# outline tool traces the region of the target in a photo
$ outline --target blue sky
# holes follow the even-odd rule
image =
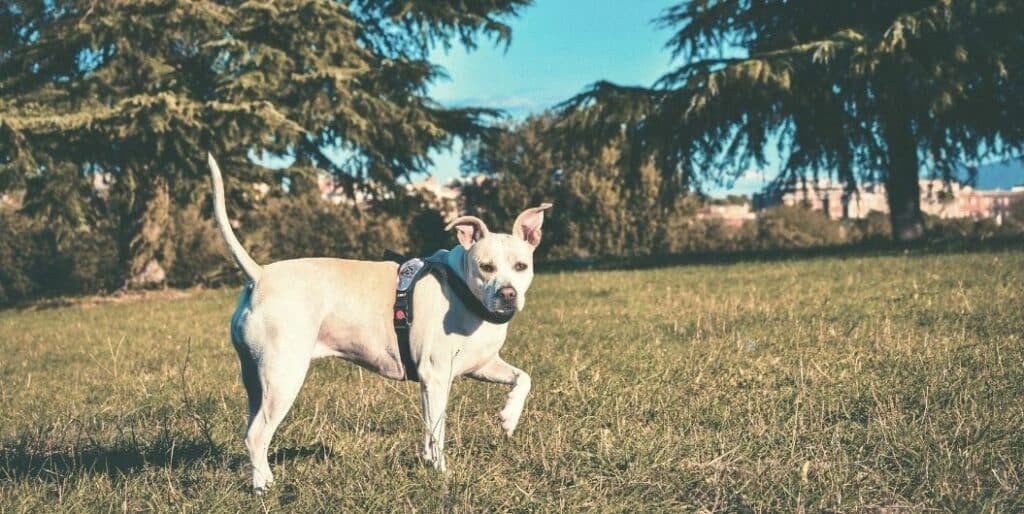
[[[662,48],[670,33],[656,28],[652,21],[665,9],[679,0],[539,0],[518,18],[511,20],[512,42],[507,51],[486,42],[470,53],[458,46],[449,51],[435,50],[432,59],[448,70],[450,80],[436,83],[430,90],[431,96],[449,106],[473,105],[505,109],[516,117],[547,108],[576,94],[593,82],[603,79],[629,84],[650,85],[670,67],[670,53]]]

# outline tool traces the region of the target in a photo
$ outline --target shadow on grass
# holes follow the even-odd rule
[[[202,462],[223,463],[220,451],[212,448],[206,441],[176,441],[171,445],[160,444],[148,445],[121,445],[109,447],[95,444],[84,448],[39,448],[34,445],[29,445],[7,442],[0,449],[0,478],[12,481],[36,481],[59,482],[85,475],[106,475],[113,479],[117,479],[149,467],[174,468],[191,466]]]
[[[963,239],[902,243],[886,240],[865,241],[861,243],[818,247],[789,249],[713,251],[633,257],[583,258],[538,261],[537,272],[552,272],[582,270],[636,270],[687,265],[730,264],[757,262],[791,261],[820,258],[844,258],[910,255],[919,256],[952,253],[975,253],[1005,250],[1024,250],[1024,236],[986,239]]]
[[[268,459],[271,464],[279,464],[288,461],[300,459],[311,459],[317,462],[325,462],[334,456],[334,450],[321,442],[302,447],[291,447],[278,449],[268,456]],[[244,458],[244,463],[248,463],[248,458]]]
[[[217,448],[212,448],[206,440],[178,440],[171,444],[160,442],[151,445],[139,444],[126,444],[109,446],[91,445],[84,448],[40,448],[36,445],[5,442],[0,448],[0,480],[15,482],[35,481],[61,482],[89,475],[106,475],[116,481],[147,468],[179,469],[188,467],[209,465],[234,470],[247,468],[249,460],[244,450],[226,453]],[[271,464],[279,464],[292,460],[313,459],[319,462],[327,461],[335,454],[330,447],[321,442],[307,446],[282,448],[269,455]]]

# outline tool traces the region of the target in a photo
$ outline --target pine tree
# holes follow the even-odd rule
[[[778,141],[782,162],[778,183],[794,182],[798,177],[832,175],[852,187],[859,179],[886,183],[894,237],[907,241],[923,234],[917,179],[923,172],[950,179],[959,166],[982,159],[1011,156],[1024,149],[1024,87],[1024,32],[1020,31],[1024,2],[1004,0],[786,0],[693,0],[668,9],[658,23],[675,31],[668,44],[682,64],[662,77],[653,88],[628,88],[602,81],[565,104],[563,127],[572,134],[607,140],[625,131],[634,147],[656,157],[668,186],[689,185],[702,180],[732,180],[753,166],[766,166],[768,148]]]
[[[289,0],[283,1],[89,0],[0,1],[0,191],[26,188],[25,210],[77,230],[105,219],[117,227],[125,283],[155,263],[165,265],[170,253],[163,242],[173,206],[199,201],[206,185],[205,152],[213,152],[231,172],[228,185],[234,202],[244,202],[248,184],[260,182],[280,187],[311,187],[317,172],[329,172],[350,194],[361,188],[389,188],[399,178],[426,168],[429,150],[447,146],[455,136],[477,134],[490,111],[472,108],[444,109],[426,95],[427,86],[444,72],[427,60],[431,47],[456,43],[471,47],[483,36],[507,45],[511,34],[504,21],[529,4],[529,0]],[[270,170],[253,164],[253,156],[293,161],[286,169]],[[103,195],[93,185],[100,178],[110,183]]]

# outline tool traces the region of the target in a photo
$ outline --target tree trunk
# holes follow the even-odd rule
[[[166,268],[170,266],[173,259],[173,247],[167,235],[167,230],[170,225],[170,197],[168,183],[164,177],[145,177],[146,183],[137,183],[134,176],[123,176],[118,179],[123,182],[119,191],[122,203],[119,240],[120,267],[124,282],[122,288],[127,289],[143,288],[162,284],[166,277]]]
[[[911,241],[919,239],[924,233],[924,226],[920,207],[919,162],[911,119],[905,115],[902,107],[893,107],[890,115],[882,127],[888,154],[885,182],[893,237],[899,241]]]

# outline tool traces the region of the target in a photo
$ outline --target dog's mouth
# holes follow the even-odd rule
[[[494,313],[500,315],[508,315],[514,313],[519,309],[515,301],[508,302],[498,299],[496,299],[491,302],[490,309]]]

